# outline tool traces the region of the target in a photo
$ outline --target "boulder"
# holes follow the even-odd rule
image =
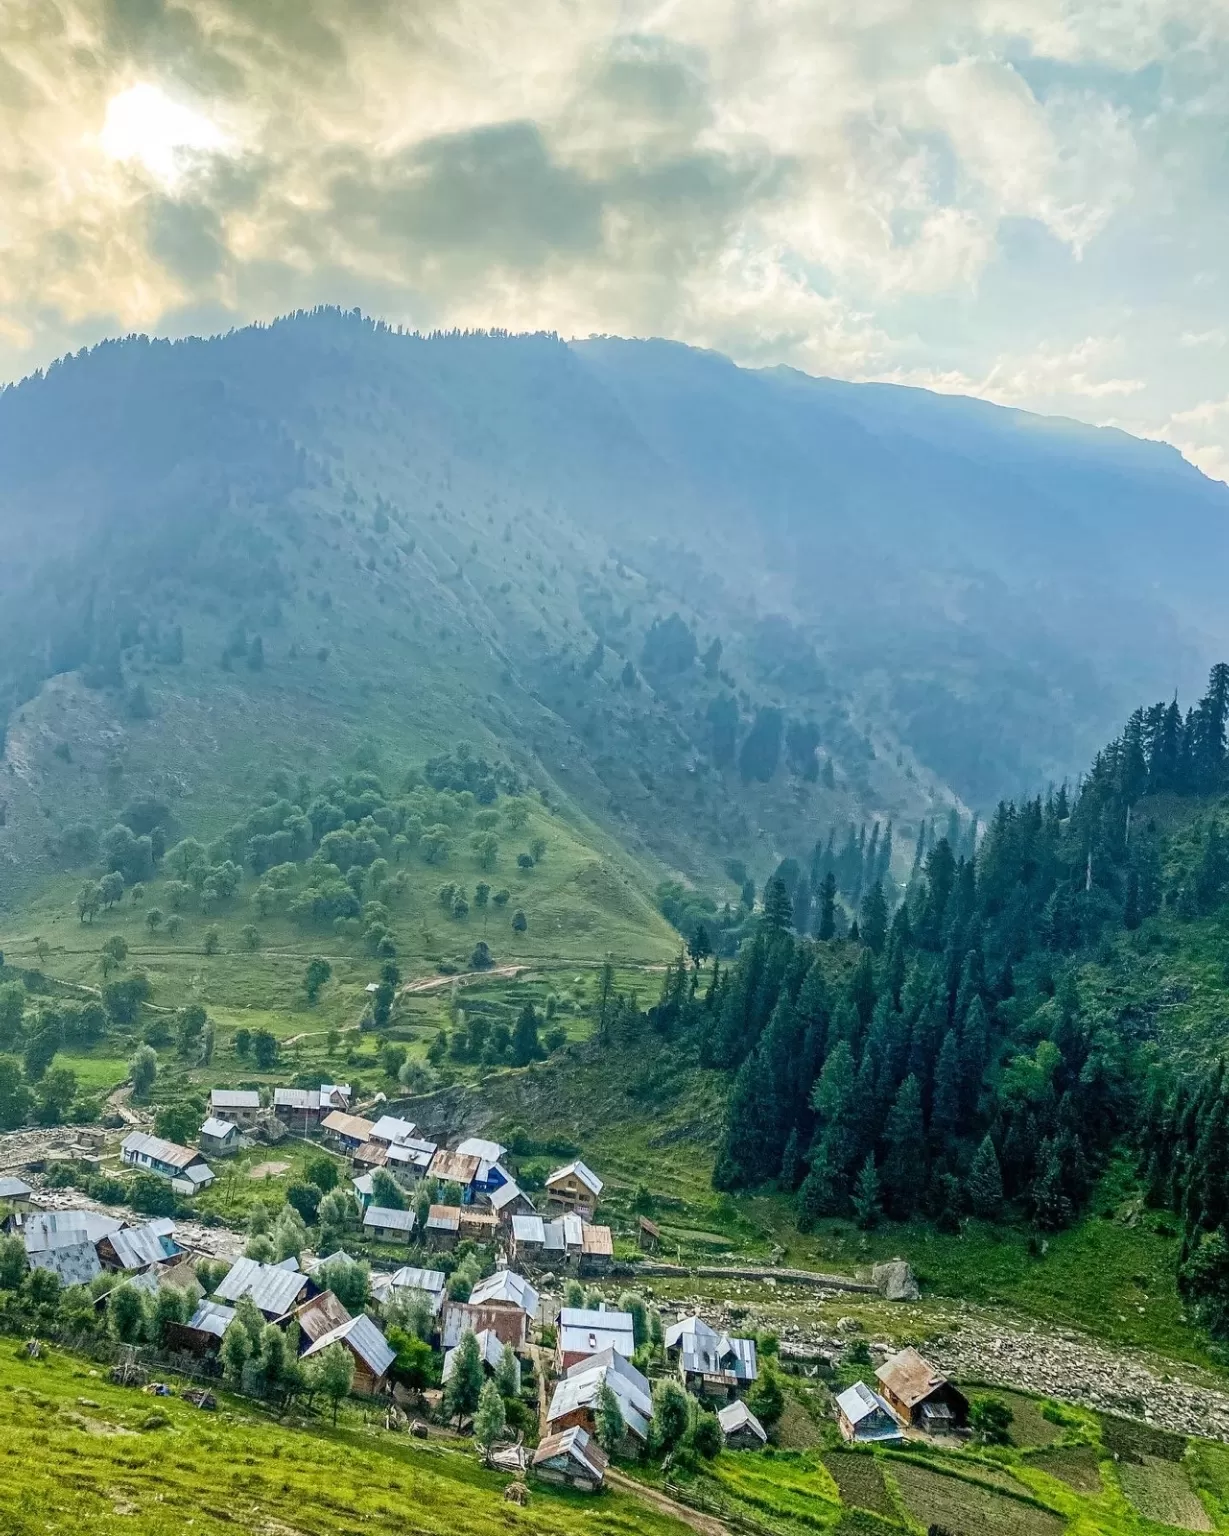
[[[895,1302],[911,1302],[920,1299],[920,1289],[910,1265],[905,1260],[896,1259],[874,1266],[872,1272],[873,1283],[885,1299]]]

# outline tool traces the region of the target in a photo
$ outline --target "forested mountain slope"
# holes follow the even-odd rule
[[[200,342],[110,342],[0,395],[0,702],[6,741],[0,776],[0,895],[11,899],[64,853],[64,830],[84,820],[104,830],[134,794],[152,792],[171,803],[181,830],[206,831],[252,799],[271,773],[420,759],[463,738],[501,754],[599,840],[718,887],[726,860],[745,859],[758,879],[835,826],[892,819],[898,850],[926,816],[989,808],[1000,793],[1077,767],[1126,697],[1169,688],[1202,669],[1219,636],[1212,577],[1223,562],[1228,495],[1163,447],[951,398],[738,369],[722,358],[667,344],[492,335],[416,338],[331,310]]]

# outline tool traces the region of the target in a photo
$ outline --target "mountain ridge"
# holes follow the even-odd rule
[[[106,819],[117,758],[123,793],[189,778],[186,814],[218,815],[306,744],[321,766],[353,756],[356,732],[401,761],[470,734],[517,753],[535,781],[646,864],[719,886],[722,861],[743,858],[762,876],[835,826],[879,817],[910,838],[924,817],[990,809],[999,795],[1077,770],[1126,697],[1149,696],[1200,675],[1219,641],[1207,613],[1228,496],[1164,446],[1051,431],[1039,451],[1003,423],[1038,419],[973,400],[754,369],[674,343],[491,334],[417,336],[328,309],[209,339],[104,342],[0,393],[0,521],[16,554],[0,577],[0,696],[9,702],[0,853],[11,882],[34,875],[75,813]],[[645,667],[649,632],[677,611],[695,652]],[[1200,551],[1156,553],[1149,523],[1159,508]],[[179,733],[165,745],[129,706],[137,683]],[[766,778],[739,757],[757,722],[770,739]],[[240,628],[264,647],[260,673],[226,652]],[[1161,465],[1125,502],[1123,457]],[[1173,594],[1156,595],[1144,576],[1153,564],[1181,573]],[[1088,567],[1117,526],[1130,535],[1100,573]],[[210,786],[191,741],[218,739]],[[248,735],[250,773],[227,756],[234,733]],[[732,752],[711,712],[734,718]],[[801,757],[790,762],[785,727],[793,722]],[[56,749],[92,766],[74,775]],[[995,444],[1006,435],[1024,472]]]

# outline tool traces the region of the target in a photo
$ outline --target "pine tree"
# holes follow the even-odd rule
[[[601,1447],[609,1455],[613,1455],[624,1439],[625,1427],[618,1399],[608,1384],[603,1380],[596,1402],[595,1420],[596,1436]]]
[[[1041,1229],[1053,1231],[1068,1225],[1072,1215],[1072,1207],[1064,1187],[1064,1173],[1059,1145],[1056,1139],[1050,1138],[1042,1143],[1039,1161],[1039,1170],[1032,1187],[1031,1197],[1034,1219]]]
[[[522,1067],[539,1058],[542,1054],[539,1039],[539,1022],[533,1003],[527,1002],[518,1017],[513,1030],[511,1045],[511,1065]]]
[[[881,1216],[881,1185],[873,1153],[869,1153],[861,1168],[856,1181],[852,1199],[853,1209],[859,1226],[867,1230],[875,1226]]]
[[[812,1105],[818,1116],[817,1138],[827,1166],[842,1196],[844,1183],[857,1149],[858,1110],[853,1057],[849,1046],[843,1039],[836,1046],[828,1058],[812,1097]]]
[[[888,909],[881,882],[877,879],[871,886],[862,902],[860,927],[863,941],[876,956],[882,953],[886,940],[888,928]]]
[[[506,1427],[506,1413],[503,1399],[494,1380],[487,1380],[481,1389],[474,1419],[473,1432],[475,1441],[486,1453],[504,1435]]]
[[[764,925],[770,932],[779,933],[788,932],[793,924],[793,909],[785,884],[780,878],[775,876],[767,882],[764,893],[763,916]]]
[[[962,1124],[963,1066],[956,1030],[949,1030],[943,1041],[935,1071],[931,1125],[931,1140],[936,1152],[942,1153],[960,1133]]]
[[[456,1419],[459,1426],[465,1417],[474,1413],[478,1407],[483,1387],[483,1372],[480,1352],[475,1335],[467,1330],[461,1337],[452,1356],[451,1374],[444,1387],[443,1399],[448,1419]]]
[[[970,1167],[967,1183],[968,1198],[975,1215],[984,1220],[996,1220],[1001,1213],[1003,1200],[1002,1176],[996,1151],[991,1137],[987,1134],[979,1146]]]
[[[821,893],[820,917],[817,929],[817,936],[822,942],[834,939],[836,928],[836,878],[831,869],[824,877]]]
[[[809,1231],[818,1217],[840,1214],[844,1210],[847,1182],[842,1172],[835,1167],[828,1149],[821,1144],[812,1156],[810,1169],[799,1190],[796,1205],[799,1231]]]
[[[905,1220],[915,1213],[926,1185],[927,1175],[926,1145],[920,1086],[916,1077],[911,1074],[902,1083],[889,1114],[884,1131],[885,1156],[883,1168],[883,1180],[893,1214]]]

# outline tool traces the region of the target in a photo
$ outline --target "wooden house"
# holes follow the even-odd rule
[[[414,1211],[410,1210],[369,1205],[363,1214],[363,1232],[379,1241],[394,1244],[409,1244],[413,1239],[413,1233],[416,1219]]]
[[[851,1443],[891,1443],[902,1439],[901,1425],[892,1410],[881,1396],[862,1382],[858,1382],[838,1396],[836,1402],[838,1423],[842,1436]]]
[[[225,1089],[214,1088],[210,1094],[210,1116],[245,1127],[255,1124],[261,1109],[260,1096],[257,1090]]]
[[[594,1437],[583,1427],[576,1426],[549,1435],[541,1441],[534,1455],[532,1465],[534,1473],[544,1481],[586,1492],[597,1492],[603,1485],[608,1459]]]
[[[596,1208],[604,1185],[602,1180],[584,1163],[578,1160],[557,1169],[548,1176],[545,1186],[548,1203],[555,1205],[569,1211],[575,1211],[591,1217]]]
[[[882,1395],[891,1410],[903,1424],[936,1434],[949,1433],[967,1423],[969,1405],[967,1399],[929,1362],[910,1346],[890,1357],[875,1371]]]
[[[332,1291],[324,1290],[296,1307],[290,1316],[300,1327],[300,1352],[304,1351],[326,1334],[333,1332],[352,1319],[350,1313]]]
[[[555,1385],[547,1412],[548,1432],[553,1433],[579,1426],[595,1435],[598,1406],[603,1388],[609,1388],[616,1401],[624,1427],[621,1447],[633,1455],[648,1442],[653,1409],[651,1384],[617,1349],[609,1348],[574,1364]]]
[[[238,1151],[241,1144],[241,1133],[237,1124],[211,1115],[201,1126],[198,1139],[201,1152],[214,1157],[223,1157],[232,1155]]]
[[[371,1138],[372,1122],[340,1110],[334,1110],[320,1121],[320,1127],[326,1139],[340,1150],[353,1154],[361,1146]]]
[[[661,1231],[658,1225],[645,1216],[639,1216],[638,1221],[638,1244],[642,1252],[655,1255],[659,1250],[661,1245]]]
[[[459,1209],[458,1226],[459,1237],[463,1240],[471,1239],[480,1243],[494,1243],[498,1236],[499,1221],[493,1212],[475,1207],[462,1205]]]
[[[384,1391],[388,1384],[388,1371],[397,1357],[373,1320],[367,1314],[362,1314],[321,1335],[304,1352],[303,1359],[317,1355],[338,1342],[351,1353],[355,1361],[354,1392],[367,1395],[375,1395]]]
[[[171,1181],[172,1185],[178,1192],[193,1194],[212,1183],[214,1176],[200,1150],[187,1148],[142,1131],[133,1131],[121,1142],[121,1159],[127,1165],[152,1172]]]
[[[459,1240],[461,1208],[456,1206],[430,1205],[424,1231],[426,1245],[433,1250],[444,1250],[454,1248]]]
[[[32,1187],[20,1178],[15,1176],[0,1176],[0,1202],[13,1211],[24,1212],[32,1210]]]
[[[667,1358],[676,1364],[685,1385],[696,1393],[731,1397],[757,1380],[758,1368],[755,1340],[719,1333],[693,1314],[673,1324],[665,1331],[664,1342]]]
[[[731,1450],[760,1449],[767,1441],[767,1434],[760,1422],[743,1401],[736,1399],[720,1409],[717,1415],[726,1448]]]

